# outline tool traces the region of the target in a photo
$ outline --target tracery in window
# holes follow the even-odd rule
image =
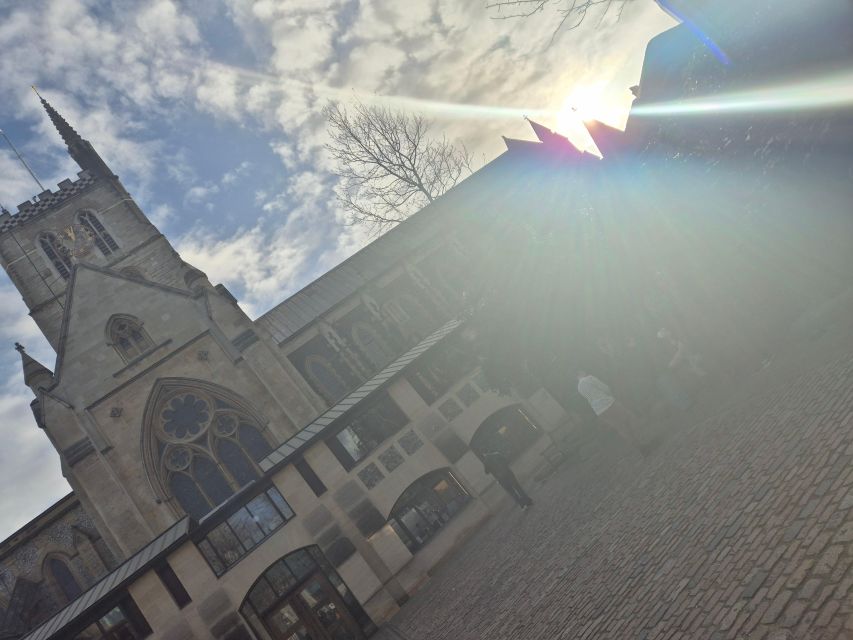
[[[431,404],[441,397],[465,375],[477,366],[477,361],[474,355],[461,340],[457,334],[445,340],[444,344],[424,355],[407,373],[407,379],[426,403]]]
[[[107,335],[108,343],[115,348],[124,361],[128,362],[150,350],[154,346],[153,342],[140,321],[132,316],[124,315],[116,315],[110,318],[107,327]]]
[[[375,328],[366,322],[356,322],[352,328],[352,335],[354,343],[362,354],[368,359],[375,370],[380,369],[391,361],[392,354]]]
[[[118,250],[118,245],[102,224],[94,213],[87,211],[83,211],[78,214],[78,221],[90,234],[95,244],[104,256],[107,256]]]
[[[432,322],[425,308],[415,297],[408,293],[403,293],[386,302],[383,306],[383,310],[402,328],[418,338],[422,338],[427,335],[432,328]]]
[[[350,386],[336,370],[329,360],[320,355],[312,354],[307,357],[305,361],[305,367],[307,376],[312,384],[325,398],[329,403],[333,403],[339,400],[350,390]]]
[[[56,235],[50,232],[43,232],[38,239],[41,247],[46,256],[51,262],[54,268],[61,277],[67,280],[70,276],[72,266],[71,257],[67,248],[60,243]]]
[[[258,419],[237,401],[227,398],[213,389],[181,385],[161,393],[150,414],[152,442],[159,476],[166,491],[173,496],[184,512],[198,519],[229,498],[240,488],[260,477],[261,473],[258,463],[273,450]]]

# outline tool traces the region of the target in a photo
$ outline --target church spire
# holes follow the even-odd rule
[[[39,94],[37,90],[33,88],[48,116],[65,143],[69,154],[82,169],[88,171],[94,176],[114,178],[114,174],[100,157],[89,142],[82,137],[48,101]]]
[[[47,387],[53,382],[53,373],[43,365],[26,353],[25,349],[21,344],[16,342],[14,347],[21,355],[25,384],[31,388],[37,394],[38,388]]]
[[[72,147],[80,145],[85,141],[82,138],[64,118],[56,110],[47,100],[40,95],[35,87],[32,87],[39,99],[43,107],[68,148],[70,152]]]

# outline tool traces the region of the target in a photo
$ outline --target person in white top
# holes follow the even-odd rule
[[[599,419],[606,425],[613,429],[629,442],[636,446],[640,445],[639,439],[635,429],[636,421],[632,413],[616,400],[608,385],[596,377],[579,369],[577,374],[578,380],[578,391],[587,401]]]

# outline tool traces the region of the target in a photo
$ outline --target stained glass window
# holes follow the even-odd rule
[[[261,474],[257,463],[273,450],[257,420],[247,412],[210,390],[185,387],[165,395],[157,406],[154,430],[160,469],[165,485],[185,512],[197,520],[229,498],[240,488],[259,478]]]

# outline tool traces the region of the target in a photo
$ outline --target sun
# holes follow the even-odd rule
[[[600,84],[574,86],[566,97],[557,115],[557,126],[564,129],[570,129],[575,127],[579,121],[595,119],[601,119],[610,110],[605,100],[605,86]]]

